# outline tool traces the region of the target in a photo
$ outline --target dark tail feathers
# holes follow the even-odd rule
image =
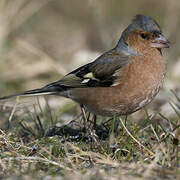
[[[53,82],[55,83],[52,83],[43,87],[43,88],[36,89],[32,90],[26,91],[25,92],[11,95],[2,97],[0,97],[0,100],[4,100],[10,98],[18,96],[34,96],[38,95],[36,96],[41,95],[55,94],[59,93],[58,94],[66,89],[62,87],[64,86],[62,86],[57,82]]]

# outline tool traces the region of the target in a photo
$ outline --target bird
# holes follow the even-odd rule
[[[167,38],[163,34],[161,28],[157,22],[151,17],[147,15],[137,14],[132,20],[122,33],[120,38],[115,47],[99,56],[95,60],[76,69],[64,76],[58,81],[48,84],[41,88],[26,91],[22,93],[1,97],[0,100],[3,100],[17,96],[53,95],[62,96],[66,98],[69,98],[78,103],[81,107],[85,107],[89,111],[96,115],[111,117],[115,116],[128,115],[139,110],[151,102],[157,94],[162,86],[166,71],[166,64],[162,53],[162,49],[170,47],[170,43]]]

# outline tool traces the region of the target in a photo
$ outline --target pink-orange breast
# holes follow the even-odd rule
[[[122,69],[119,73],[120,77],[119,78],[119,84],[111,87],[87,88],[79,88],[71,90],[69,93],[69,97],[81,104],[85,105],[88,109],[88,110],[93,112],[93,113],[106,116],[121,115],[129,114],[141,108],[150,102],[153,98],[158,92],[162,84],[165,72],[165,64],[163,59],[160,53],[157,49],[150,48],[146,53],[145,51],[143,56],[136,56],[131,59],[131,63]]]

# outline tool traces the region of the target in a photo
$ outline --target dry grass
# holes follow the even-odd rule
[[[179,177],[179,162],[180,158],[179,149],[179,113],[176,114],[176,120],[169,119],[160,115],[148,115],[140,125],[132,123],[130,117],[127,122],[126,119],[120,119],[121,125],[116,123],[117,119],[109,121],[101,118],[98,119],[98,125],[108,121],[105,126],[109,131],[109,135],[104,139],[99,139],[99,146],[96,145],[87,139],[86,134],[77,138],[78,134],[74,136],[66,133],[55,127],[59,121],[55,121],[56,117],[53,111],[47,106],[41,113],[36,106],[34,113],[26,111],[26,115],[15,113],[14,118],[10,125],[6,131],[0,130],[0,155],[1,159],[0,166],[1,170],[0,177],[10,177],[14,174],[18,177],[22,177],[26,179],[52,177],[62,177],[66,179],[72,178],[77,179],[81,178],[88,179],[96,178],[111,179],[125,179],[129,178],[134,179],[174,179]],[[162,124],[157,118],[162,118],[165,122]],[[81,121],[81,115],[75,122]],[[47,118],[47,113],[52,115]],[[69,129],[74,126],[70,124]],[[177,106],[174,106],[176,111]]]

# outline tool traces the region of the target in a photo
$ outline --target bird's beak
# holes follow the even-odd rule
[[[153,40],[151,44],[151,47],[160,48],[169,48],[169,46],[170,42],[161,34]]]

